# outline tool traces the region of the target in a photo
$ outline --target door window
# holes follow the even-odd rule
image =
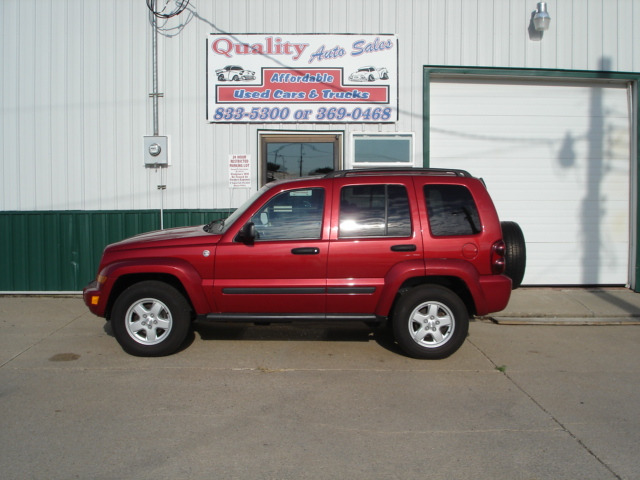
[[[267,202],[257,213],[253,215],[250,221],[254,223],[258,236],[255,241],[283,240],[321,239],[323,213],[324,209],[324,188],[307,188],[287,191],[278,194]]]
[[[369,237],[406,237],[411,235],[411,224],[408,198],[406,188],[401,185],[355,185],[342,187],[340,201],[339,238]]]

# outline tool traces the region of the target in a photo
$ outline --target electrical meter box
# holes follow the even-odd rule
[[[144,162],[146,167],[165,167],[169,165],[168,144],[168,136],[144,136]]]

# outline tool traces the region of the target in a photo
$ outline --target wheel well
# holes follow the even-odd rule
[[[408,290],[414,287],[422,285],[438,285],[449,289],[458,295],[465,305],[470,316],[476,315],[476,308],[473,298],[467,286],[463,280],[457,277],[447,276],[427,276],[425,277],[417,277],[406,280],[400,288],[397,295],[390,313],[390,317],[392,317],[395,306],[399,297]]]
[[[153,280],[160,281],[172,286],[182,294],[189,304],[192,318],[194,318],[194,309],[189,296],[186,290],[177,277],[167,274],[144,273],[142,274],[134,274],[124,275],[118,278],[118,279],[111,290],[105,314],[106,319],[110,319],[113,306],[116,300],[120,295],[124,291],[131,286],[142,281]]]

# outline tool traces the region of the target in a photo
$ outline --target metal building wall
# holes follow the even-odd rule
[[[229,153],[257,153],[256,131],[260,128],[290,129],[292,125],[211,125],[205,121],[205,38],[211,32],[249,33],[397,33],[400,47],[400,121],[395,125],[328,125],[315,128],[416,132],[417,156],[422,156],[422,65],[510,67],[631,71],[640,69],[640,39],[632,27],[640,23],[640,0],[600,0],[548,1],[553,24],[542,40],[531,40],[527,28],[536,0],[193,0],[184,14],[163,23],[159,42],[160,84],[160,133],[171,136],[171,163],[164,181],[158,172],[142,166],[142,136],[151,133],[150,85],[151,77],[149,16],[144,0],[4,0],[0,5],[2,36],[0,59],[2,66],[0,143],[1,184],[0,211],[140,209],[159,208],[158,183],[167,183],[165,208],[224,208],[240,204],[247,192],[229,192],[226,165]]]
[[[249,153],[256,167],[258,129],[301,130],[385,131],[414,132],[417,158],[422,158],[423,65],[628,71],[640,71],[640,33],[632,27],[640,24],[640,0],[548,0],[552,24],[541,40],[527,30],[537,0],[193,0],[180,16],[162,23],[159,44],[160,134],[171,137],[171,166],[163,172],[143,167],[142,137],[152,133],[150,22],[145,0],[1,0],[0,13],[0,225],[12,231],[0,237],[0,258],[12,258],[17,245],[6,238],[23,239],[39,252],[37,237],[47,233],[51,241],[62,242],[53,231],[44,232],[30,215],[45,211],[57,215],[66,211],[82,225],[84,214],[104,215],[103,223],[113,211],[143,216],[161,207],[159,184],[166,184],[164,208],[180,213],[187,209],[221,210],[239,205],[251,192],[228,189],[228,154]],[[314,125],[271,124],[213,125],[206,122],[206,38],[209,33],[393,33],[399,37],[399,92],[400,120],[395,124],[371,125],[352,124]],[[38,275],[39,262],[25,260],[1,264],[0,290],[38,290],[29,279]],[[47,267],[68,269],[74,265],[74,241],[82,246],[82,237],[74,238],[57,258],[41,256]],[[106,233],[91,241],[92,249],[81,269],[88,272],[95,268],[101,246],[114,239]],[[76,289],[87,274],[77,281],[43,285],[46,290]],[[142,220],[119,232],[123,236],[133,234],[146,225]],[[350,157],[350,145],[346,140],[344,155]],[[82,232],[82,228],[66,227],[65,231]],[[6,268],[27,270],[4,273]]]

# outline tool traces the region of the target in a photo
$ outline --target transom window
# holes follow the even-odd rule
[[[413,137],[413,133],[386,133],[382,134],[362,133],[355,133],[352,135],[353,157],[353,168],[360,168],[369,167],[400,166],[409,167],[414,166]]]

